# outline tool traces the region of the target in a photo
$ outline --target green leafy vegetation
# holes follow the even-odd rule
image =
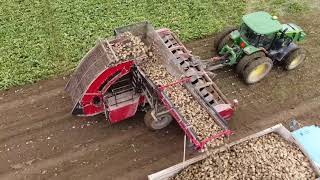
[[[302,12],[302,11],[307,9],[307,6],[301,2],[293,2],[289,4],[288,7],[288,11],[291,13],[298,13]]]
[[[272,14],[281,16],[290,14],[292,15],[306,11],[309,9],[308,5],[309,3],[305,2],[309,0],[262,0],[264,1],[256,0],[251,0],[249,4],[251,5],[249,6],[253,6],[252,10],[262,10],[267,11]]]
[[[95,43],[98,38],[112,36],[114,28],[141,21],[148,20],[157,27],[167,27],[179,34],[180,38],[184,41],[189,41],[193,39],[201,38],[221,30],[226,26],[238,24],[241,17],[246,11],[246,0],[166,0],[162,1],[152,0],[104,0],[100,1],[96,0],[41,0],[1,0],[0,15],[0,89],[6,89],[13,86],[30,83],[56,75],[69,74],[76,66],[80,60],[85,54]],[[307,8],[303,3],[297,0],[264,0],[262,4],[260,0],[253,0],[253,10],[265,10],[271,12],[283,12],[288,11],[294,13],[303,11]]]
[[[45,0],[41,1],[37,0],[1,0],[0,13],[0,85],[0,89],[6,89],[13,86],[26,84],[58,74],[68,74],[75,68],[81,58],[94,44],[99,37],[106,37],[111,36],[114,28],[125,25],[145,20],[149,20],[157,27],[167,27],[173,29],[185,41],[206,36],[221,29],[228,24],[233,24],[238,22],[245,9],[245,4],[244,0],[221,0],[217,1],[207,0],[166,0],[162,1],[152,0],[106,0],[102,1],[92,0]]]

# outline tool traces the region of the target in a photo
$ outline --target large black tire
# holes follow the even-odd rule
[[[270,58],[266,57],[261,57],[249,63],[248,65],[243,72],[243,76],[244,80],[247,84],[253,84],[258,82],[268,75],[273,65],[273,62]]]
[[[245,68],[248,64],[250,62],[262,57],[265,57],[265,53],[261,51],[257,51],[259,52],[256,52],[252,54],[248,55],[244,55],[239,61],[236,66],[236,72],[240,74],[242,74]]]
[[[153,112],[151,111],[147,111],[144,117],[144,122],[147,127],[152,131],[162,129],[168,126],[172,120],[172,116],[169,114],[164,114],[157,117],[158,120],[156,121],[153,117],[151,113]]]
[[[284,60],[284,68],[287,70],[292,70],[296,68],[304,61],[306,57],[306,53],[305,50],[299,48],[295,50],[294,50],[288,54],[288,55]]]
[[[237,29],[236,27],[229,27],[225,29],[216,36],[214,41],[214,45],[217,52],[219,53],[223,46],[226,44],[231,41],[229,34],[233,31]]]

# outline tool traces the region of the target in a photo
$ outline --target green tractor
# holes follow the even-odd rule
[[[222,56],[213,59],[217,66],[231,65],[235,65],[236,71],[238,73],[243,77],[246,83],[251,84],[255,83],[263,79],[270,71],[275,63],[281,62],[286,70],[290,70],[294,69],[303,62],[306,57],[305,51],[297,46],[295,42],[303,40],[305,36],[304,31],[298,26],[292,23],[282,24],[276,19],[278,18],[265,12],[256,12],[242,16],[242,22],[239,28],[229,28],[224,31],[216,38],[215,44],[217,52]]]

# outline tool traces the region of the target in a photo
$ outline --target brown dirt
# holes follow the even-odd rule
[[[70,114],[71,106],[70,99],[64,94],[63,89],[68,77],[40,82],[36,84],[12,89],[8,91],[0,92],[0,179],[145,179],[147,175],[177,163],[182,160],[183,133],[175,123],[161,131],[153,132],[147,130],[142,121],[143,114],[139,113],[135,118],[110,126],[105,120],[103,116],[88,118],[75,117]],[[319,29],[320,21],[315,17],[319,17],[320,12],[307,14],[302,17],[292,17],[291,20],[304,27],[308,34],[306,42],[302,44],[310,53],[307,60],[302,67],[297,70],[290,72],[283,71],[281,67],[276,67],[267,79],[255,85],[246,86],[230,67],[217,71],[218,75],[216,81],[226,95],[231,99],[235,98],[239,100],[240,106],[229,126],[237,133],[231,139],[236,139],[271,126],[280,122],[287,123],[292,116],[296,116],[299,121],[306,125],[320,122],[320,76]],[[194,54],[199,55],[203,58],[207,58],[213,55],[213,37],[186,44]]]

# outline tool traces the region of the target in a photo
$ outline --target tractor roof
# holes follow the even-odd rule
[[[255,32],[259,34],[266,35],[271,34],[278,31],[282,29],[282,25],[280,23],[277,19],[272,17],[269,13],[261,11],[260,12],[256,12],[245,15],[242,18],[243,22],[251,29]]]

